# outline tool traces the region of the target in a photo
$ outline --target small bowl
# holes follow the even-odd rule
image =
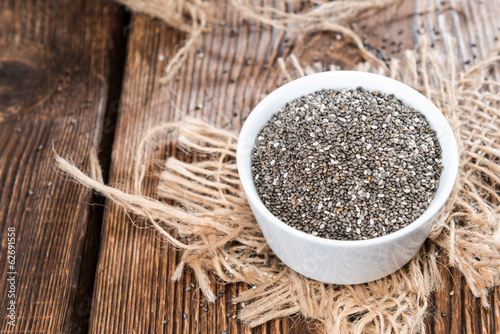
[[[237,148],[237,164],[240,180],[251,208],[266,240],[274,252],[284,263],[297,272],[310,278],[328,283],[341,284],[356,284],[368,282],[387,276],[405,265],[418,251],[427,237],[436,217],[448,198],[454,185],[458,168],[458,154],[457,145],[451,127],[436,106],[419,92],[400,82],[386,77],[370,73],[351,71],[334,71],[315,74],[292,81],[277,89],[262,100],[249,115],[240,133]],[[295,229],[282,222],[268,210],[258,195],[253,179],[251,167],[251,152],[260,129],[265,125],[272,115],[288,102],[321,89],[354,89],[360,86],[369,91],[377,91],[388,94],[392,94],[406,104],[421,112],[427,119],[432,129],[436,131],[442,150],[442,160],[443,170],[435,196],[425,212],[416,220],[407,226],[393,233],[372,239],[357,241],[332,240],[310,235]]]

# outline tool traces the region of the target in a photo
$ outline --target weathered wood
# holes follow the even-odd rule
[[[117,28],[118,6],[107,0],[78,1],[54,0],[22,2],[0,1],[0,229],[1,233],[0,262],[0,292],[0,331],[12,333],[50,333],[77,332],[82,323],[74,312],[85,312],[87,306],[75,298],[82,261],[84,242],[88,228],[91,196],[75,183],[65,181],[54,168],[53,149],[62,154],[71,156],[74,161],[85,168],[90,149],[97,146],[102,135],[108,93],[114,33],[122,31]],[[7,306],[11,299],[7,293],[9,286],[6,280],[8,272],[15,272],[15,328],[8,325]],[[7,233],[12,226],[16,232],[15,266],[11,269],[7,264]],[[91,267],[87,280],[92,281],[93,275]]]
[[[114,123],[103,124],[106,105],[111,110],[117,102],[109,98],[110,66],[119,56],[111,52],[113,36],[120,26],[116,8],[108,3],[59,0],[29,3],[23,8],[7,1],[0,1],[0,163],[2,254],[7,250],[6,227],[17,227],[18,316],[17,331],[62,332],[77,332],[85,321],[88,300],[83,295],[92,288],[92,260],[81,260],[87,231],[85,258],[91,257],[100,224],[94,223],[90,236],[88,230],[89,212],[82,190],[74,184],[60,180],[52,167],[50,146],[55,138],[54,149],[73,155],[73,160],[84,165],[90,146],[97,146],[100,136],[113,134]],[[144,131],[162,122],[176,120],[187,114],[199,116],[215,124],[239,129],[249,111],[268,92],[274,88],[278,75],[275,63],[276,58],[291,53],[303,53],[306,60],[315,57],[314,47],[322,43],[330,47],[331,33],[308,39],[296,38],[278,31],[240,22],[232,13],[226,13],[227,27],[220,26],[204,36],[199,52],[191,54],[176,80],[162,87],[158,84],[164,67],[184,36],[168,28],[161,22],[134,14],[131,25],[123,91],[113,151],[110,182],[131,189],[130,172],[134,161],[132,153]],[[243,286],[213,284],[214,291],[226,291],[213,305],[207,305],[196,288],[189,288],[193,278],[188,270],[179,283],[169,279],[179,260],[179,252],[159,243],[152,231],[135,227],[123,211],[108,202],[105,213],[90,328],[90,332],[183,333],[303,333],[309,330],[300,318],[276,320],[252,330],[227,315],[237,310],[230,300]],[[405,2],[393,16],[375,18],[355,24],[354,29],[364,37],[364,41],[389,56],[397,55],[402,47],[411,48],[420,28],[436,31],[435,46],[444,50],[437,37],[447,31],[456,36],[460,63],[488,53],[498,35],[497,19],[500,11],[498,1],[444,2],[415,0]],[[471,294],[457,270],[443,267],[442,273],[447,286],[433,297],[428,322],[428,333],[477,332],[494,333],[499,331],[500,293],[498,288],[490,297],[491,310],[483,309]],[[327,58],[318,58],[326,63],[333,60],[347,70],[360,60],[351,44],[343,42],[335,44]],[[176,154],[175,145],[151,147],[147,156],[161,159],[168,154]],[[156,182],[153,177],[145,184],[144,193],[155,195]],[[0,265],[4,274],[8,271],[4,257],[0,255]],[[80,287],[80,297],[75,298],[76,285]],[[231,25],[236,26],[237,38],[231,31]],[[3,294],[0,305],[6,305],[7,299]],[[0,291],[6,291],[4,280],[0,285]],[[6,328],[2,310],[2,330]]]
[[[432,44],[442,52],[447,52],[447,48],[442,43],[442,37],[446,32],[456,39],[455,47],[459,69],[488,55],[496,44],[500,35],[498,23],[500,9],[498,1],[476,1],[464,2],[460,1],[440,2],[429,0],[417,0],[416,5],[416,11],[425,14],[416,16],[415,29],[422,29],[428,32],[432,31]],[[481,307],[479,299],[474,298],[465,281],[456,268],[442,267],[442,276],[446,286],[441,290],[436,292],[432,299],[431,311],[427,320],[427,332],[435,333],[498,333],[499,311],[500,307],[498,299],[500,290],[497,286],[491,293],[489,300],[491,308],[487,309]],[[447,259],[442,255],[442,265],[448,263]],[[496,72],[497,81],[499,76]]]
[[[221,126],[230,125],[237,130],[241,125],[242,119],[274,83],[278,72],[267,68],[279,55],[288,52],[289,46],[282,46],[284,34],[267,28],[260,28],[246,24],[235,25],[238,30],[239,38],[234,37],[230,27],[217,26],[203,37],[200,47],[203,51],[190,54],[177,79],[164,86],[158,85],[166,63],[178,46],[179,40],[184,37],[157,20],[134,14],[132,18],[121,106],[114,145],[110,182],[126,188],[131,188],[130,172],[134,161],[132,153],[145,131],[162,122],[178,120],[184,114],[196,115]],[[139,229],[133,225],[122,210],[107,202],[103,225],[102,240],[91,319],[90,332],[95,333],[122,332],[194,333],[219,333],[223,331],[247,333],[290,332],[290,320],[275,321],[253,330],[228,315],[237,311],[236,307],[230,302],[231,296],[237,294],[238,288],[233,285],[212,284],[215,292],[225,291],[215,304],[207,304],[196,288],[189,286],[194,279],[188,270],[179,283],[169,280],[179,260],[179,252],[160,244],[151,230]],[[176,154],[174,145],[158,145],[157,151],[153,146],[148,153],[151,158],[163,157],[167,154]],[[144,194],[155,195],[157,184],[154,178],[144,185]],[[235,22],[236,18],[227,14],[228,25]],[[303,326],[294,330],[301,333],[305,332]]]
[[[231,126],[237,130],[251,108],[269,91],[273,89],[278,75],[274,66],[275,58],[293,52],[300,52],[311,58],[316,57],[311,47],[325,42],[325,36],[308,40],[288,38],[281,32],[249,25],[239,21],[236,38],[229,25],[235,25],[237,18],[227,12],[227,27],[218,27],[204,36],[199,52],[191,54],[176,80],[162,87],[158,83],[166,63],[178,46],[177,42],[184,37],[157,21],[140,15],[133,16],[125,74],[125,82],[115,144],[110,182],[130,188],[130,170],[133,164],[132,153],[143,133],[153,126],[162,122],[176,120],[187,114],[198,116],[221,126]],[[227,315],[236,311],[229,299],[239,291],[239,286],[212,284],[215,291],[226,290],[214,305],[207,305],[197,289],[189,289],[194,277],[187,271],[180,282],[171,282],[169,278],[179,260],[179,253],[171,248],[166,249],[155,238],[154,231],[134,228],[123,211],[108,202],[105,216],[100,257],[91,322],[91,332],[109,332],[218,333],[223,331],[249,333],[273,333],[304,332],[307,328],[288,319],[273,322],[252,330]],[[447,31],[457,36],[461,62],[473,58],[469,44],[477,41],[482,55],[489,50],[498,31],[495,26],[498,8],[493,0],[487,3],[471,2],[466,4],[450,2],[440,5],[430,1],[404,2],[394,15],[358,23],[354,28],[358,33],[366,35],[365,42],[379,49],[387,56],[397,55],[403,48],[412,48],[421,28],[436,30],[436,47],[442,47],[437,36]],[[433,298],[428,319],[428,331],[434,333],[458,332],[463,330],[493,332],[497,329],[498,307],[495,303],[499,291],[490,298],[493,306],[491,310],[481,309],[456,270],[443,267],[443,276],[447,286]],[[344,68],[351,68],[357,58],[352,54],[348,44],[339,43],[329,56]],[[176,154],[175,145],[159,145],[159,149],[152,148],[148,153],[151,158],[163,157],[168,154]],[[144,193],[155,195],[156,182],[154,178],[145,184]]]

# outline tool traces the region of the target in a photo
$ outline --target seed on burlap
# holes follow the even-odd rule
[[[414,221],[426,210],[437,189],[442,169],[441,162],[441,149],[435,132],[421,113],[406,105],[392,95],[366,91],[359,88],[355,90],[321,90],[290,102],[273,115],[259,133],[252,152],[252,171],[255,184],[260,197],[271,213],[290,226],[309,234],[329,239],[344,240],[364,240],[393,233]]]

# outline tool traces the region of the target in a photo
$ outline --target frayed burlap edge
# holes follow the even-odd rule
[[[210,288],[208,273],[214,273],[223,283],[244,282],[254,287],[243,292],[233,300],[246,306],[238,312],[238,317],[253,327],[275,318],[299,313],[317,322],[329,333],[420,333],[425,331],[424,322],[429,294],[441,284],[437,251],[437,245],[447,254],[450,264],[462,272],[472,292],[486,307],[488,289],[499,282],[500,256],[493,237],[499,215],[500,137],[499,82],[485,80],[487,70],[497,66],[500,59],[497,53],[463,72],[457,72],[453,53],[444,56],[428,48],[424,39],[417,50],[406,52],[402,61],[392,60],[389,68],[376,71],[407,83],[430,98],[444,114],[454,130],[460,153],[459,175],[454,189],[425,244],[416,256],[403,268],[387,277],[367,284],[344,286],[326,284],[303,277],[285,266],[274,255],[264,240],[245,199],[239,183],[235,159],[237,135],[233,132],[217,128],[195,119],[187,118],[181,122],[165,124],[148,132],[137,149],[133,194],[103,184],[95,171],[98,165],[94,157],[91,162],[92,170],[90,178],[68,161],[56,155],[57,165],[79,183],[100,193],[128,211],[145,218],[164,240],[185,251],[172,278],[178,279],[186,266],[192,269],[203,293],[211,303],[216,299]],[[158,197],[172,204],[142,195],[140,190],[147,166],[144,162],[143,156],[147,143],[166,131],[176,131],[178,147],[199,155],[198,162],[188,163],[170,157],[165,163],[158,188]],[[311,71],[309,67],[303,68],[296,59],[290,63],[282,60],[283,77],[293,77],[298,73]],[[375,70],[368,65],[362,65],[359,70]]]
[[[165,83],[173,79],[186,59],[189,52],[193,50],[198,42],[203,32],[208,29],[208,22],[212,21],[214,13],[211,9],[211,4],[202,0],[117,0],[121,3],[136,12],[145,14],[162,20],[171,27],[188,34],[183,46],[179,48],[172,58],[168,62],[165,69],[165,75],[160,80],[161,83]]]
[[[271,26],[281,30],[304,34],[321,31],[326,31],[342,33],[345,38],[349,38],[359,50],[362,57],[379,66],[385,66],[383,62],[371,53],[367,51],[360,37],[347,27],[346,23],[354,19],[392,8],[402,0],[340,0],[322,3],[315,1],[275,0],[268,6],[254,6],[247,0],[229,0],[217,6],[230,5],[230,10],[235,11],[239,17],[246,19],[256,24]],[[121,3],[136,12],[141,13],[160,19],[173,28],[188,34],[185,42],[168,62],[165,71],[165,75],[160,79],[160,83],[167,83],[175,77],[190,52],[194,50],[201,38],[202,33],[208,30],[217,22],[224,21],[220,16],[224,11],[213,10],[214,3],[207,0],[117,0]],[[292,12],[283,11],[276,8],[297,8]]]
[[[431,240],[448,251],[450,264],[459,268],[465,275],[470,288],[476,297],[481,297],[482,305],[487,306],[486,296],[488,287],[499,282],[497,277],[479,285],[467,277],[475,276],[478,280],[491,264],[476,256],[474,261],[464,262],[460,260],[468,251],[479,254],[498,255],[496,250],[500,236],[500,229],[496,228],[500,214],[500,165],[499,161],[500,149],[500,99],[498,95],[500,83],[496,81],[489,81],[487,73],[498,67],[500,46],[493,49],[489,57],[462,72],[457,70],[452,37],[444,36],[449,52],[446,56],[427,46],[427,39],[422,36],[418,49],[413,51],[407,50],[402,60],[392,59],[389,65],[390,70],[380,68],[376,69],[366,63],[359,66],[358,70],[376,72],[393,78],[409,85],[429,98],[442,112],[452,127],[459,147],[460,157],[459,173],[454,190],[441,215],[437,220],[430,236]],[[301,67],[296,57],[292,55],[287,63],[282,59],[277,60],[285,83],[293,78],[317,72],[312,66]],[[480,241],[481,247],[470,248],[470,241],[474,243]],[[495,272],[500,270],[497,265]],[[496,234],[490,235],[496,229]],[[482,239],[483,234],[488,237]]]

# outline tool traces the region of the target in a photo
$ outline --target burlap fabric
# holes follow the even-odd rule
[[[416,50],[406,50],[403,59],[390,61],[389,66],[377,66],[378,62],[361,64],[359,70],[377,72],[397,79],[415,88],[434,102],[451,124],[458,143],[460,158],[459,175],[454,189],[422,249],[405,267],[387,277],[371,283],[349,286],[325,284],[301,276],[281,263],[267,245],[249,208],[239,183],[235,160],[237,132],[218,128],[195,119],[187,118],[177,123],[165,124],[146,133],[136,152],[136,165],[130,176],[134,179],[134,189],[129,192],[103,184],[95,154],[91,156],[89,176],[67,160],[56,155],[58,167],[83,185],[100,193],[130,212],[145,219],[164,241],[184,250],[182,258],[173,276],[177,280],[188,266],[194,273],[200,288],[208,301],[216,299],[209,283],[210,273],[224,283],[244,282],[257,288],[240,293],[233,301],[246,304],[237,315],[253,327],[275,318],[299,313],[321,325],[327,333],[423,333],[429,294],[441,285],[437,248],[441,249],[449,259],[449,264],[460,270],[473,294],[481,299],[483,306],[487,306],[488,288],[499,283],[500,255],[495,245],[494,236],[500,214],[500,163],[500,83],[489,78],[488,73],[499,64],[498,48],[489,57],[463,70],[456,69],[451,38],[445,37],[449,53],[444,55],[428,47],[424,38]],[[141,194],[141,185],[149,166],[143,156],[151,140],[156,143],[167,132],[174,133],[179,148],[198,155],[196,162],[187,163],[172,157],[165,161],[155,199]],[[316,70],[293,58],[277,62],[281,68],[283,82]]]
[[[341,33],[358,47],[360,54],[367,60],[384,65],[379,59],[366,50],[360,37],[347,27],[347,22],[356,19],[362,19],[376,14],[382,11],[394,11],[403,0],[337,0],[332,2],[324,0],[313,0],[309,1],[297,0],[287,0],[267,1],[265,5],[257,5],[250,0],[230,0],[213,2],[208,0],[117,0],[136,12],[146,14],[162,20],[171,27],[186,33],[185,41],[166,65],[165,74],[160,82],[165,83],[173,79],[184,62],[189,52],[195,49],[203,32],[209,30],[217,23],[224,21],[220,15],[225,11],[223,6],[240,18],[248,20],[256,24],[268,25],[278,29],[304,34],[319,31],[330,31]],[[289,8],[287,11],[278,8]]]

